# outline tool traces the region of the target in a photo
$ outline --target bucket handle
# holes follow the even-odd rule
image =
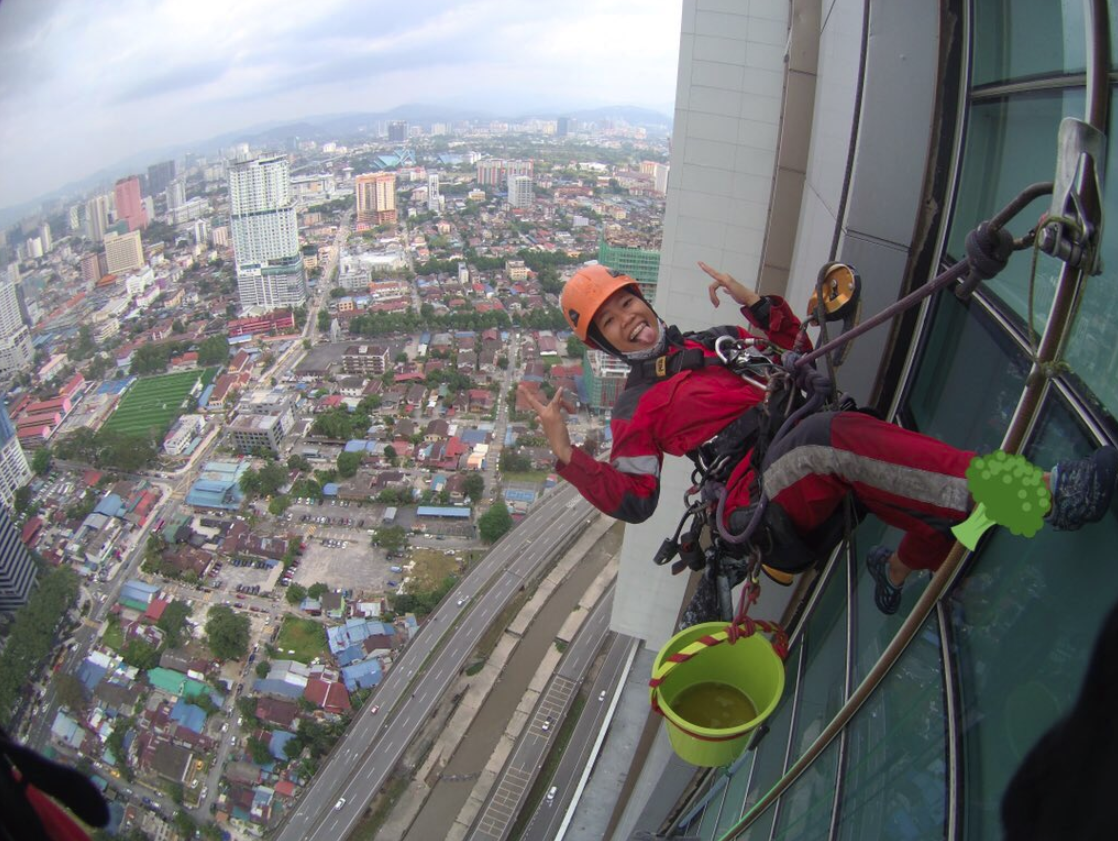
[[[766,631],[775,635],[771,643],[774,651],[781,660],[786,659],[788,652],[788,641],[787,634],[779,623],[774,623],[763,620],[755,620],[745,616],[741,622],[728,625],[724,630],[705,635],[682,649],[668,656],[662,663],[649,681],[650,688],[655,689],[663,683],[669,673],[679,664],[685,662],[707,648],[727,642],[732,642],[739,638],[752,635],[758,630]],[[656,699],[657,693],[653,693],[653,709],[660,712]]]

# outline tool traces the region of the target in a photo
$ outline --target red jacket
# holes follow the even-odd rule
[[[557,465],[559,474],[573,484],[586,499],[605,514],[632,524],[642,522],[654,513],[658,500],[661,467],[664,453],[681,456],[710,439],[745,411],[763,400],[763,391],[723,368],[714,366],[684,371],[649,385],[627,386],[618,399],[611,418],[612,446],[609,464],[597,461],[578,448],[573,449],[570,463]],[[802,324],[780,296],[768,296],[769,312],[758,317],[748,306],[740,309],[747,320],[779,347],[792,348]],[[749,481],[737,481],[749,472],[750,458],[744,458],[730,480],[727,513],[749,503]],[[704,348],[689,334],[682,334],[682,345],[669,347],[669,355],[690,348]],[[740,327],[728,327],[721,330],[743,338],[752,335]],[[713,351],[703,349],[706,355],[713,356]]]

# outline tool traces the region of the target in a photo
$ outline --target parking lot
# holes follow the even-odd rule
[[[288,509],[291,517],[287,524],[289,531],[303,533],[306,548],[293,577],[294,582],[306,586],[321,582],[337,589],[348,589],[357,594],[372,595],[390,591],[389,581],[398,581],[399,576],[391,573],[384,551],[372,546],[368,531],[382,524],[384,505],[361,505],[327,504],[295,504]]]

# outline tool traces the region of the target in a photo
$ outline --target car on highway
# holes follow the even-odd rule
[[[342,797],[337,800],[334,806],[334,810],[337,811],[341,809],[345,805],[346,801],[346,797]]]
[[[379,705],[373,705],[370,710],[371,714],[375,714],[374,715],[378,713],[380,708]]]
[[[467,596],[463,596],[458,599],[456,603],[458,607],[462,607],[467,602],[468,598]]]
[[[557,786],[552,786],[548,791],[546,797],[547,802],[550,803],[553,801],[557,792]]]
[[[545,732],[549,731],[553,722],[552,716],[547,716],[541,726],[541,730]]]

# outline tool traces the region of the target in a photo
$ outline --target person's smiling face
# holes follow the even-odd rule
[[[601,333],[603,338],[621,353],[629,353],[649,349],[655,345],[659,337],[659,324],[656,314],[643,299],[624,289],[620,289],[608,298],[594,315],[594,323]]]

